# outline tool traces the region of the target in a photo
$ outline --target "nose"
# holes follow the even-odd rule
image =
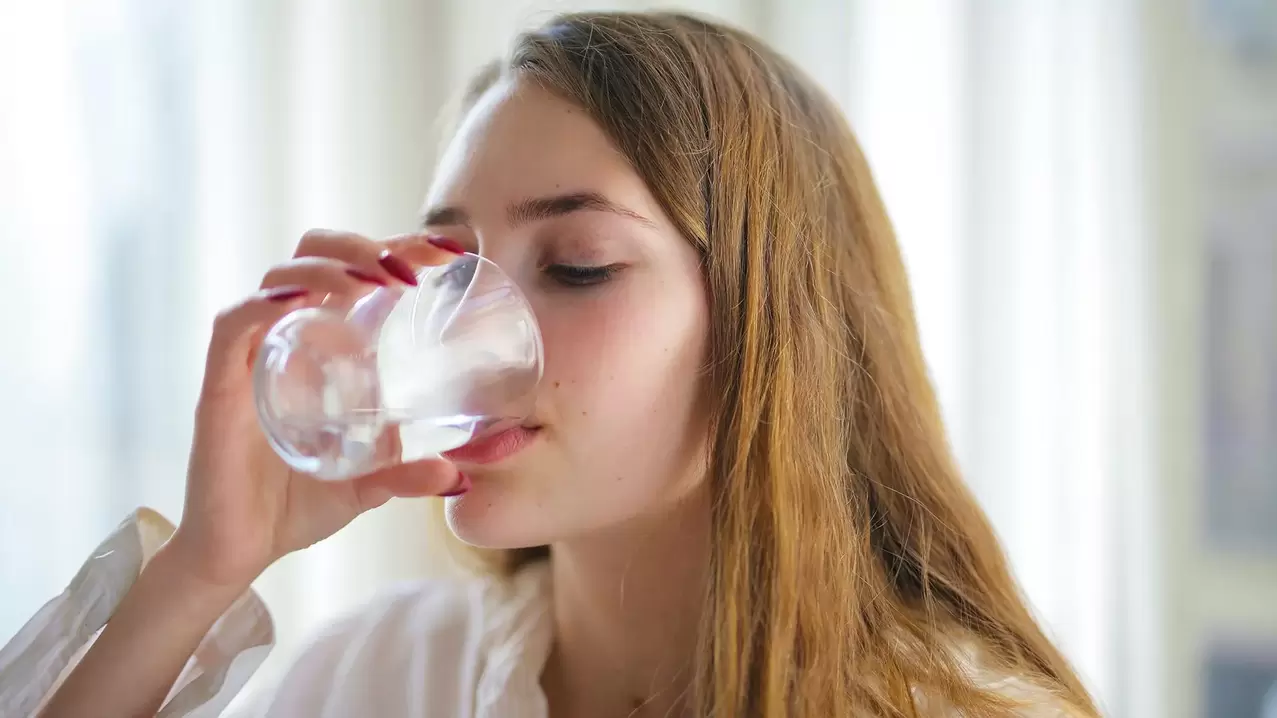
[[[485,281],[491,267],[495,267],[512,284],[525,291],[531,288],[530,283],[534,281],[538,272],[536,264],[537,259],[534,247],[528,237],[517,231],[512,231],[503,228],[496,231],[482,232],[476,229],[477,248],[473,251],[485,260],[469,270],[476,271],[479,281]],[[487,269],[480,265],[487,265]]]

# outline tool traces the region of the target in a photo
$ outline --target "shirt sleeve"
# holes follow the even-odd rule
[[[35,715],[91,646],[149,560],[174,531],[174,525],[152,509],[140,508],[119,525],[89,556],[65,590],[42,607],[0,651],[0,716],[26,718]],[[266,607],[254,591],[241,595],[210,629],[184,667],[159,712],[160,718],[212,718],[218,716],[261,664],[274,644],[274,626]]]

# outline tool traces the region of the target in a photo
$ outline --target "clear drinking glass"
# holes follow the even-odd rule
[[[325,479],[349,478],[394,464],[432,456],[519,423],[528,415],[542,368],[542,344],[534,314],[518,287],[491,261],[467,253],[449,264],[419,270],[417,287],[380,287],[356,302],[347,313],[327,308],[302,308],[284,317],[266,335],[254,368],[254,390],[258,417],[272,447],[293,469]]]

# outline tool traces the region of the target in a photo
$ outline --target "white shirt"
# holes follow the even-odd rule
[[[547,718],[547,700],[538,683],[552,644],[549,570],[543,563],[528,566],[510,580],[440,581],[417,582],[386,595],[359,612],[332,623],[302,653],[274,691],[233,718],[336,718],[373,716],[391,718]],[[87,650],[148,561],[174,530],[173,525],[151,509],[138,509],[92,553],[65,591],[46,604],[0,651],[0,717],[17,718],[33,717]],[[272,620],[260,598],[251,591],[240,597],[214,624],[184,668],[158,715],[162,718],[217,718],[258,668],[275,642]],[[978,685],[1030,704],[1019,714],[1027,718],[1054,718],[1069,715],[1048,694],[1017,677],[984,670],[976,652],[961,651],[961,658]],[[942,716],[952,713],[932,704],[931,714]],[[925,710],[929,702],[916,695]]]
[[[364,716],[419,718],[545,718],[548,704],[538,682],[551,646],[548,569],[534,564],[508,581],[420,581],[389,593],[361,611],[334,622],[312,641],[273,692],[234,717],[337,718]],[[149,560],[175,527],[152,509],[138,509],[93,551],[65,591],[42,607],[0,651],[0,717],[33,717],[87,650]],[[211,629],[181,673],[158,715],[164,718],[213,718],[224,715],[226,706],[258,668],[275,642],[272,620],[260,598],[251,591],[240,597]]]

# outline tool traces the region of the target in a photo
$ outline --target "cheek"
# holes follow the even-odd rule
[[[546,354],[544,391],[554,422],[562,427],[577,454],[607,453],[615,459],[650,451],[659,443],[671,448],[695,428],[699,376],[705,350],[706,316],[704,297],[693,291],[673,291],[668,287],[642,287],[637,284],[599,292],[593,296],[565,297],[546,309],[542,325]]]

